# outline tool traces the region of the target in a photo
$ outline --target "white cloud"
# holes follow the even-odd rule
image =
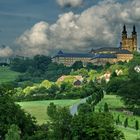
[[[46,49],[46,45],[47,46],[49,45],[48,34],[47,36],[47,31],[49,27],[48,23],[42,21],[34,25],[31,29],[27,30],[17,39],[17,43],[19,44],[23,44],[25,46],[23,47],[22,47],[20,51],[24,52],[23,53],[22,55],[29,55],[27,56],[38,54],[48,53],[48,49]]]
[[[0,57],[8,57],[12,55],[13,54],[13,50],[8,46],[4,46],[6,47],[0,47]]]
[[[140,0],[135,0],[123,3],[115,2],[112,0],[105,0],[105,1],[98,3],[99,4],[87,9],[78,15],[71,12],[66,13],[59,15],[58,19],[55,23],[50,25],[46,22],[40,22],[36,24],[30,29],[24,32],[17,40],[18,44],[24,46],[21,52],[25,55],[46,54],[48,54],[54,51],[61,49],[69,51],[89,51],[90,48],[105,47],[111,46],[112,47],[117,47],[117,45],[121,40],[121,33],[123,24],[131,25],[130,27],[132,28],[132,25],[139,22],[140,18]]]
[[[17,40],[21,43],[23,43],[21,42],[25,43],[25,45],[29,46],[33,47],[31,46],[46,45],[48,43],[47,34],[48,24],[45,22],[42,21],[36,24],[29,30],[25,31],[23,35]]]
[[[68,7],[66,6],[73,7],[77,7],[81,6],[81,5],[83,2],[83,0],[57,0],[57,3],[62,7]]]

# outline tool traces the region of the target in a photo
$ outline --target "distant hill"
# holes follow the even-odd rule
[[[18,72],[16,72],[9,69],[11,68],[4,66],[6,67],[2,67],[1,65],[0,70],[0,85],[2,83],[14,81],[18,76],[19,75],[21,74]]]

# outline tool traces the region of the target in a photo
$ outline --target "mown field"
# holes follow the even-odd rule
[[[103,107],[105,103],[107,103],[109,107],[110,111],[112,114],[114,118],[114,120],[117,119],[118,115],[119,115],[121,123],[122,124],[115,126],[124,133],[126,140],[137,140],[138,134],[140,138],[140,130],[138,131],[135,130],[135,121],[138,120],[140,125],[140,117],[131,115],[127,115],[125,112],[121,111],[116,111],[119,109],[123,108],[125,111],[125,106],[123,102],[120,98],[120,97],[113,95],[105,95],[105,96],[100,103],[96,106],[96,110],[98,111],[99,109],[103,110]],[[130,126],[125,128],[124,125],[123,127],[124,121],[127,117],[128,119],[128,126]]]
[[[80,101],[79,100],[79,99],[75,100],[52,100],[36,101],[20,102],[18,103],[25,111],[29,113],[33,116],[36,117],[38,123],[40,124],[44,123],[48,120],[47,111],[47,106],[52,102],[56,105],[60,106],[64,106],[69,107],[74,104]]]
[[[3,83],[13,81],[17,78],[20,73],[13,71],[10,70],[9,67],[4,66],[6,67],[4,67],[0,66],[0,83]]]
[[[126,140],[137,140],[138,135],[140,135],[140,130],[138,131],[137,132],[134,128],[135,124],[135,120],[138,120],[140,125],[140,117],[136,116],[129,116],[124,113],[119,111],[115,111],[115,109],[123,107],[124,109],[125,107],[123,103],[120,98],[114,95],[105,95],[104,99],[96,106],[96,110],[98,110],[100,107],[102,110],[105,102],[108,103],[109,108],[110,108],[112,113],[114,117],[114,120],[119,114],[120,116],[120,120],[122,121],[122,125],[116,125],[116,127],[124,133]],[[53,100],[37,101],[19,102],[18,104],[27,112],[31,114],[32,116],[36,117],[38,123],[40,124],[44,123],[48,120],[47,111],[47,107],[52,101],[55,104],[59,106],[64,106],[69,107],[73,105],[74,104],[78,103],[80,100],[78,99],[76,100]],[[128,119],[129,127],[125,128],[124,129],[123,123],[126,117],[128,117]],[[132,127],[133,125],[133,129]]]

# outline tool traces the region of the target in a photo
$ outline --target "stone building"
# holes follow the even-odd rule
[[[73,64],[77,61],[82,61],[83,63],[83,65],[85,65],[89,62],[91,62],[91,60],[94,56],[94,54],[90,53],[64,53],[63,51],[59,51],[52,59],[54,63],[55,62],[59,64],[61,64],[61,63],[67,66],[71,66]]]
[[[133,29],[131,37],[128,37],[127,34],[126,26],[124,25],[122,33],[122,43],[121,41],[122,45],[122,49],[127,50],[131,52],[137,51],[137,34],[135,26],[133,26]]]
[[[110,48],[110,52],[108,47],[106,52],[106,47],[103,52],[103,48],[100,52],[97,50],[98,53],[95,52],[95,56],[91,59],[91,62],[96,65],[106,65],[104,64],[109,63],[111,64],[119,62],[119,61],[126,62],[131,61],[129,60],[133,59],[133,55],[130,51],[126,50],[123,50],[119,48],[118,49],[114,49]]]

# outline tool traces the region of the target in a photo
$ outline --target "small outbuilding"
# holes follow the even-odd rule
[[[82,82],[80,80],[76,80],[73,84],[75,86],[81,86]]]

